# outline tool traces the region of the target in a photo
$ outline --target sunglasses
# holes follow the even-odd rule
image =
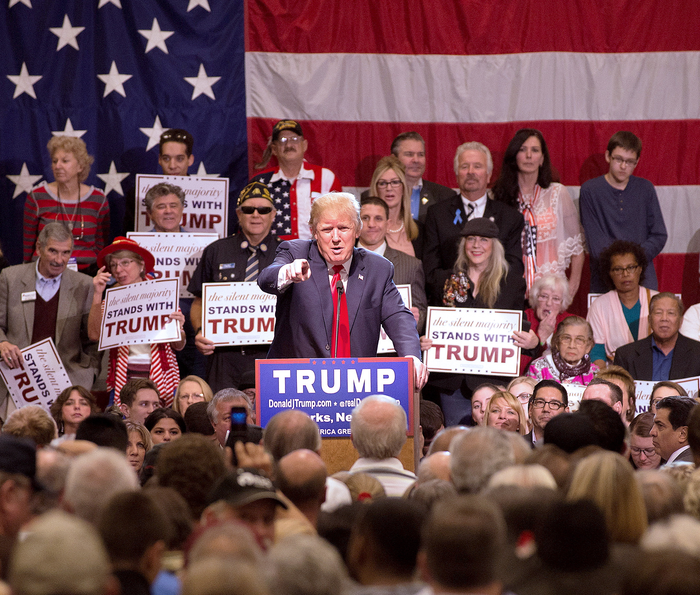
[[[240,208],[243,213],[247,215],[252,215],[256,211],[261,215],[266,215],[270,213],[273,209],[269,206],[260,207],[246,206],[241,206]]]

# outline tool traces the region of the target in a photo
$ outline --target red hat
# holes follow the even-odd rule
[[[112,244],[102,249],[97,257],[97,264],[99,268],[105,266],[105,257],[110,254],[124,250],[130,251],[140,256],[143,260],[146,274],[153,272],[155,265],[155,258],[149,251],[142,247],[135,241],[125,237],[119,236],[114,239]]]

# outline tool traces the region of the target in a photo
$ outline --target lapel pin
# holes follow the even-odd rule
[[[358,276],[359,280],[363,280],[364,279],[363,275],[359,274]]]

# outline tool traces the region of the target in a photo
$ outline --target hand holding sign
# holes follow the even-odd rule
[[[285,266],[285,280],[297,283],[305,281],[309,279],[311,275],[311,271],[307,259],[296,259],[291,263]]]
[[[18,347],[8,341],[2,341],[0,344],[0,357],[7,365],[10,369],[14,369],[16,366],[22,369],[22,356]]]

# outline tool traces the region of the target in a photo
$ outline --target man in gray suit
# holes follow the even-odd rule
[[[72,233],[61,223],[51,222],[42,229],[37,241],[38,261],[6,268],[0,274],[0,357],[10,369],[22,367],[22,358],[20,350],[30,345],[51,337],[72,384],[91,389],[99,364],[96,347],[87,337],[87,321],[93,293],[92,278],[66,268],[73,249]],[[0,382],[0,416],[5,419],[15,407],[4,384]]]
[[[425,323],[427,307],[427,301],[423,268],[420,260],[408,254],[389,247],[385,240],[388,227],[388,205],[381,199],[377,197],[368,197],[361,200],[361,211],[362,229],[360,233],[359,245],[367,249],[383,256],[394,264],[394,283],[398,285],[411,284],[412,310],[416,318],[419,334],[423,332]]]

